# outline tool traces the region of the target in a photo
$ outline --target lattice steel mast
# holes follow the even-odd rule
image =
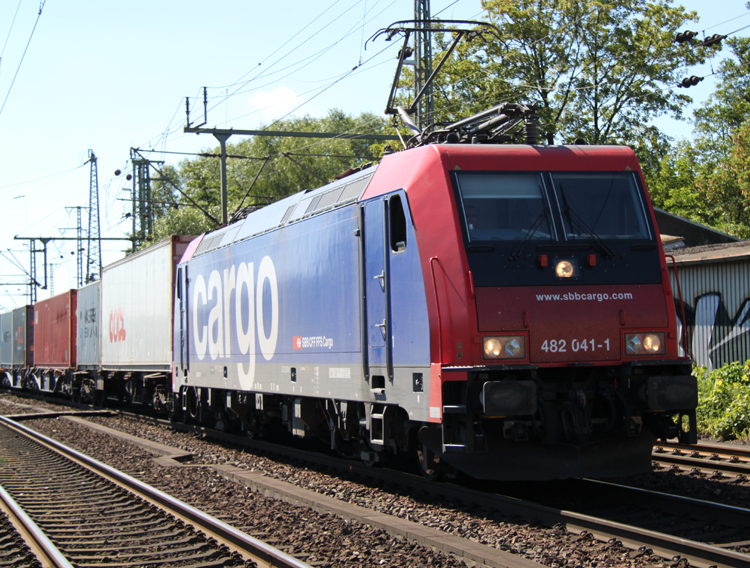
[[[96,280],[101,275],[101,242],[98,185],[97,158],[92,150],[89,150],[89,161],[91,165],[90,172],[90,187],[89,210],[87,242],[87,250],[86,273],[85,282],[88,283]]]

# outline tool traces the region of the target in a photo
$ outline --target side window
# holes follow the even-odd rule
[[[389,205],[390,244],[392,252],[399,253],[406,250],[407,242],[406,219],[401,198],[398,194],[390,198]]]
[[[177,271],[177,279],[176,277],[177,283],[176,281],[177,287],[177,298],[182,301],[182,268],[178,268]]]

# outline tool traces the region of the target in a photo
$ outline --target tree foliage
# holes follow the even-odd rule
[[[707,175],[700,176],[697,180],[696,188],[699,195],[705,199],[706,209],[711,212],[713,226],[743,239],[750,239],[750,123],[745,122],[733,133],[730,153]]]
[[[673,43],[676,31],[696,15],[679,6],[674,8],[669,0],[484,0],[483,5],[489,14],[488,20],[499,28],[500,40],[486,33],[483,38],[461,46],[437,86],[435,108],[441,119],[460,110],[467,114],[506,101],[537,104],[542,126],[542,135],[547,143],[571,142],[580,137],[591,143],[635,143],[642,139],[665,138],[647,123],[664,113],[679,117],[690,96],[675,88],[685,67],[703,60],[708,52]]]
[[[740,128],[750,119],[750,78],[747,71],[750,64],[750,38],[732,38],[726,41],[732,56],[722,61],[717,74],[719,79],[716,91],[695,114],[695,131],[699,143],[709,152],[722,157],[729,153],[736,142],[736,135]]]
[[[302,190],[320,187],[348,169],[372,161],[373,152],[381,147],[367,140],[328,139],[256,136],[227,144],[227,154],[231,156],[227,161],[228,215],[240,208],[261,206]],[[154,241],[172,234],[198,234],[217,228],[218,224],[202,211],[207,212],[216,219],[220,219],[220,172],[219,149],[217,145],[198,158],[184,160],[176,166],[161,169],[162,175],[153,184],[153,201],[171,204],[155,209]],[[304,117],[285,120],[274,125],[274,130],[306,132],[354,133],[385,133],[387,129],[386,120],[366,113],[355,118],[333,109],[323,118]]]
[[[724,439],[750,439],[750,361],[743,363],[737,362],[731,363],[711,372],[704,368],[695,367],[693,373],[698,378],[699,401],[697,412],[697,425],[700,433]]]
[[[717,73],[719,79],[716,91],[695,113],[695,140],[681,142],[665,155],[654,175],[648,180],[654,204],[671,212],[714,227],[720,230],[744,239],[750,238],[750,114],[750,81],[745,70],[750,63],[750,38],[731,38],[727,43],[731,51],[730,56],[722,62]]]

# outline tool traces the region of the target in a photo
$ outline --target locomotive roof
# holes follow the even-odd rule
[[[223,227],[204,236],[193,256],[198,256],[214,250],[299,221],[304,219],[359,200],[377,167],[374,166],[318,188],[301,191],[250,213],[242,221]]]
[[[398,179],[397,187],[409,187],[409,178],[420,175],[418,164],[426,165],[439,156],[452,157],[462,164],[459,169],[481,167],[491,158],[497,168],[496,160],[502,157],[504,166],[513,169],[523,169],[531,164],[535,168],[540,168],[540,157],[544,158],[545,165],[557,168],[567,169],[585,159],[587,155],[596,156],[599,168],[608,169],[624,169],[629,166],[639,168],[631,148],[614,146],[556,146],[516,145],[434,144],[399,152],[384,157],[381,163],[316,189],[304,190],[248,214],[245,219],[204,235],[193,256],[198,256],[266,232],[271,231],[344,205],[380,194],[384,188],[372,188],[365,194],[369,182],[378,167],[387,171],[396,169]],[[392,184],[385,184],[392,189]]]

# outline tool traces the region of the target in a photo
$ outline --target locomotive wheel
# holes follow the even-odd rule
[[[182,394],[184,409],[180,412],[183,424],[199,424],[199,408],[200,404],[195,387],[185,387]]]
[[[418,462],[421,473],[427,479],[431,481],[438,481],[444,476],[444,464],[442,464],[440,459],[423,443],[417,451]]]

